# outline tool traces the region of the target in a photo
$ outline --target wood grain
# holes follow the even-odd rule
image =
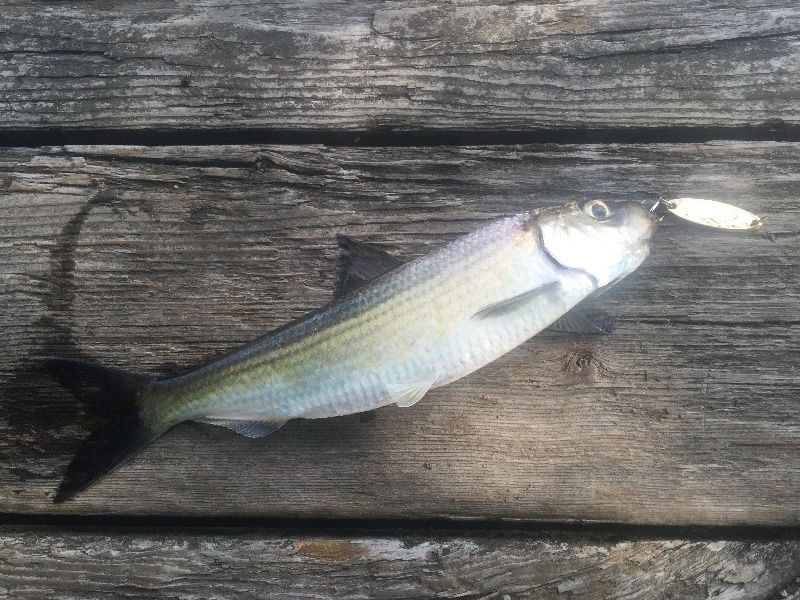
[[[796,525],[800,516],[800,411],[798,407],[800,211],[800,145],[769,143],[718,143],[701,145],[453,147],[449,148],[201,147],[75,147],[3,150],[0,154],[0,292],[4,298],[0,326],[4,347],[0,360],[0,510],[19,513],[216,515],[302,517],[578,520],[634,523]],[[329,301],[335,232],[342,231],[411,258],[497,217],[546,204],[594,197],[651,200],[692,194],[731,202],[767,218],[765,232],[743,236],[700,231],[666,222],[645,265],[600,303],[619,318],[616,333],[601,338],[545,334],[474,375],[430,394],[416,406],[322,421],[295,421],[267,439],[248,440],[216,427],[184,423],[79,500],[55,508],[50,502],[66,463],[93,423],[40,368],[44,356],[73,356],[162,375],[175,374]]]
[[[565,129],[704,127],[797,126],[800,120],[800,6],[784,0],[744,0],[730,4],[651,0],[571,0],[549,3],[462,1],[444,4],[428,0],[341,2],[236,2],[151,0],[129,4],[22,0],[4,3],[0,31],[0,130],[34,131],[73,130],[204,131],[203,143],[214,139],[215,131],[249,130],[399,132],[440,131],[484,132]]]
[[[406,532],[387,535],[348,533],[312,535],[287,532],[206,530],[191,532],[22,530],[0,529],[0,596],[17,599],[53,597],[86,598],[279,598],[404,599],[408,598],[589,599],[679,598],[686,600],[711,598],[772,599],[796,597],[800,544],[796,541],[740,541],[732,540],[638,539],[623,541],[565,534],[479,533]]]

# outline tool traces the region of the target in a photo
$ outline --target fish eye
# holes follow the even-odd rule
[[[591,217],[597,220],[603,220],[607,218],[611,215],[611,210],[602,200],[593,200],[584,204],[584,211]]]

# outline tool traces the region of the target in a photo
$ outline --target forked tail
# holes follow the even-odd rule
[[[142,418],[138,401],[145,390],[155,382],[155,378],[130,373],[79,360],[53,359],[45,363],[52,375],[81,401],[94,410],[106,416],[107,422],[94,430],[82,444],[68,467],[64,478],[54,499],[54,503],[60,503],[70,499],[88,488],[116,469],[160,436],[165,430],[145,423]]]

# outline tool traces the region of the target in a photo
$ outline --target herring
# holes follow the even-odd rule
[[[392,404],[409,408],[430,390],[450,383],[490,363],[557,321],[562,329],[584,331],[605,329],[572,309],[585,298],[602,292],[635,270],[649,254],[649,242],[659,221],[640,203],[593,201],[537,210],[498,220],[424,257],[405,263],[371,246],[341,236],[336,300],[224,357],[187,375],[162,381],[82,361],[52,359],[46,363],[53,375],[80,398],[88,388],[99,389],[99,399],[84,399],[109,413],[110,420],[90,433],[72,460],[53,502],[68,500],[106,476],[179,422],[196,421],[227,427],[245,436],[260,437],[273,432],[290,419],[331,417],[366,411]]]

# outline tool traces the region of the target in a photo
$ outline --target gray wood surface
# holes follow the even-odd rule
[[[297,535],[290,532],[202,531],[193,532],[30,530],[0,529],[0,597],[17,599],[64,598],[192,598],[283,599],[334,598],[349,599],[380,598],[388,600],[425,598],[526,599],[681,598],[771,599],[798,598],[796,575],[800,558],[800,542],[661,539],[620,541],[571,534],[485,533],[452,534],[433,531],[382,535],[347,532],[343,535]]]
[[[0,598],[142,598],[744,598],[800,600],[800,419],[798,365],[800,361],[800,144],[722,142],[700,145],[348,148],[257,146],[168,147],[167,143],[340,141],[461,143],[472,140],[697,139],[762,136],[796,140],[800,116],[800,7],[796,2],[745,0],[732,3],[644,0],[540,2],[229,2],[152,0],[134,3],[14,0],[0,7],[0,146],[139,139],[157,147],[99,146],[0,148],[0,523],[24,524],[0,527]],[[666,223],[645,266],[597,304],[619,318],[615,334],[601,338],[545,334],[471,377],[431,394],[416,406],[320,422],[296,421],[264,440],[248,440],[212,426],[184,424],[78,501],[55,507],[50,503],[67,462],[95,421],[40,369],[45,356],[81,357],[166,376],[179,373],[329,301],[335,232],[345,232],[406,257],[415,257],[491,219],[541,205],[595,197],[654,200],[660,196],[695,195],[729,201],[768,218],[762,234],[723,236]],[[628,528],[617,534],[562,530],[432,530],[417,521],[402,521],[410,530],[357,529],[365,520],[406,518],[789,526],[795,530],[713,530]],[[163,528],[180,522],[264,524],[263,517],[285,517],[285,530]],[[325,528],[293,517],[349,518],[343,529]],[[132,529],[101,527],[130,521]]]
[[[432,130],[479,131],[590,128],[735,127],[799,125],[800,119],[800,5],[784,0],[743,0],[729,4],[650,0],[578,0],[552,3],[407,1],[403,2],[220,2],[213,1],[109,3],[28,0],[4,3],[0,24],[0,131],[70,129],[204,130],[213,138],[213,130],[272,129],[382,132]]]
[[[717,143],[700,145],[440,148],[208,147],[75,147],[3,150],[0,154],[0,292],[5,299],[0,314],[0,510],[9,513],[133,514],[369,518],[457,518],[602,521],[657,524],[796,525],[800,516],[800,410],[798,406],[800,211],[800,144]],[[329,301],[335,233],[342,231],[407,257],[417,256],[493,218],[545,204],[592,198],[651,200],[689,194],[729,201],[767,218],[764,232],[736,236],[664,224],[646,265],[598,303],[619,318],[616,332],[604,338],[545,334],[470,377],[431,393],[417,406],[323,421],[295,421],[263,440],[249,440],[223,429],[194,423],[177,426],[142,455],[77,500],[57,507],[49,503],[66,464],[93,422],[40,368],[44,356],[84,357],[134,370],[173,375]]]

